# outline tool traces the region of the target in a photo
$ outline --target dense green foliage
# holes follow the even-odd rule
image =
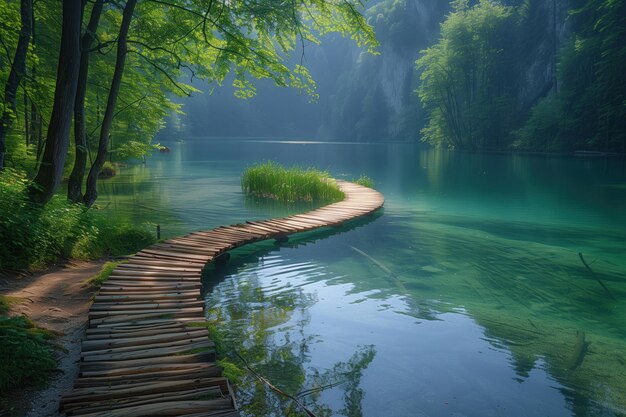
[[[537,149],[549,151],[580,149],[604,151],[626,152],[626,79],[623,72],[626,67],[626,3],[622,1],[579,0],[571,13],[573,33],[560,52],[558,71],[560,83],[558,93],[546,98],[533,108],[528,122],[517,132],[517,147],[524,149]]]
[[[422,131],[424,140],[439,146],[461,149],[515,149],[549,151],[596,150],[626,152],[626,80],[622,74],[626,61],[626,3],[617,1],[583,0],[575,1],[570,12],[571,32],[564,45],[555,51],[558,71],[551,87],[544,91],[537,104],[528,112],[519,98],[529,81],[520,64],[532,30],[529,12],[532,2],[508,2],[518,6],[506,6],[497,1],[482,0],[472,7],[467,0],[452,1],[454,9],[442,24],[440,38],[436,44],[425,50],[416,64],[423,80],[417,91],[428,115],[428,124]]]
[[[49,332],[38,328],[26,318],[21,316],[13,317],[6,317],[0,316],[0,358],[0,397],[14,389],[27,386],[40,386],[45,383],[50,373],[56,369],[56,361],[53,356],[50,340],[52,336]]]
[[[150,142],[156,132],[162,128],[164,116],[171,111],[180,111],[180,107],[171,100],[175,95],[186,96],[198,91],[183,79],[201,78],[219,87],[231,73],[237,97],[244,98],[254,97],[256,89],[251,80],[269,78],[279,86],[287,86],[302,90],[315,97],[315,82],[302,62],[287,59],[292,54],[299,54],[299,48],[308,43],[319,44],[324,34],[338,33],[373,51],[377,44],[373,31],[358,11],[362,8],[359,1],[330,2],[325,0],[311,0],[285,5],[275,1],[206,3],[201,1],[181,2],[176,0],[168,2],[145,0],[138,2],[130,28],[126,64],[111,132],[111,151],[119,158],[138,157],[151,150]],[[30,176],[38,162],[52,108],[61,31],[61,8],[58,1],[45,0],[34,3],[34,30],[27,58],[27,73],[21,85],[12,130],[7,143],[7,166],[27,170]],[[90,60],[85,111],[89,151],[94,154],[116,60],[115,50],[122,14],[123,2],[105,2]],[[11,65],[10,57],[15,48],[20,28],[20,2],[2,0],[0,4],[0,13],[3,17],[0,32],[4,53],[0,54],[0,81],[4,87]],[[87,2],[83,17],[85,25],[93,8],[93,2]],[[0,110],[4,109],[3,88],[0,88]]]
[[[288,168],[272,161],[249,167],[242,175],[242,188],[244,192],[285,202],[307,201],[322,202],[333,202],[343,200],[344,195],[330,178],[329,173],[312,168],[303,168],[295,166]]]
[[[516,33],[516,17],[512,8],[489,1],[482,1],[474,7],[469,7],[468,1],[455,1],[455,9],[441,26],[441,38],[435,45],[423,51],[423,55],[417,62],[418,69],[423,70],[419,90],[419,96],[430,115],[428,125],[423,131],[424,139],[434,144],[463,149],[480,149],[500,147],[502,138],[511,129],[514,118],[515,92],[509,80],[515,78],[514,41]]]
[[[24,175],[11,169],[7,169],[0,174],[0,239],[3,243],[0,247],[0,269],[37,268],[61,258],[93,259],[105,256],[116,256],[132,253],[154,242],[154,236],[147,229],[134,225],[120,218],[115,218],[97,210],[86,210],[81,206],[68,204],[63,197],[58,196],[44,207],[32,203],[27,197],[25,192],[28,182]]]

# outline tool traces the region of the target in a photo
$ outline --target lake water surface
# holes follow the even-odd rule
[[[153,155],[145,165],[128,165],[118,176],[101,184],[99,205],[130,214],[137,220],[160,224],[166,237],[243,221],[278,216],[308,209],[302,206],[288,208],[244,197],[240,189],[240,171],[256,161],[267,160],[325,168],[335,177],[349,179],[367,174],[386,198],[384,210],[376,216],[335,229],[297,235],[280,247],[269,241],[238,249],[225,267],[208,269],[205,279],[208,317],[221,323],[223,345],[240,354],[256,370],[281,389],[299,398],[316,416],[626,416],[626,164],[623,160],[442,152],[407,144],[348,144],[227,140],[187,140],[169,144],[172,153]],[[303,415],[298,408],[247,374],[238,389],[238,399],[246,416]]]

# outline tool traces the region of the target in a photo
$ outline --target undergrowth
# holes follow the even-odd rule
[[[106,262],[103,266],[100,272],[92,277],[88,280],[89,284],[97,288],[98,288],[106,281],[113,271],[121,262],[116,262],[110,261],[112,262]]]
[[[332,180],[327,172],[312,168],[304,168],[295,166],[287,168],[275,162],[270,161],[247,168],[242,175],[242,188],[244,192],[263,197],[275,199],[284,202],[310,201],[319,202],[334,202],[343,200],[344,194]]]
[[[109,256],[118,256],[132,253],[154,242],[154,235],[146,228],[138,226],[123,218],[93,209],[88,210],[82,205],[69,204],[63,196],[57,195],[45,206],[32,203],[26,195],[28,181],[23,173],[10,169],[6,169],[0,173],[0,239],[3,243],[0,247],[0,270],[37,269],[63,258],[84,259],[93,259]]]
[[[6,314],[10,309],[11,305],[20,301],[21,299],[18,297],[16,297],[0,295],[0,315]]]
[[[36,326],[24,316],[8,317],[0,317],[0,366],[0,396],[8,395],[9,391],[28,386],[40,387],[45,384],[51,372],[55,370],[57,365],[53,355],[53,347],[50,340],[54,337],[51,333]]]

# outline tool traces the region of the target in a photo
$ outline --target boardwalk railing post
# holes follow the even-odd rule
[[[161,238],[161,229],[160,225],[157,224],[156,227],[156,232],[157,240],[160,240]]]

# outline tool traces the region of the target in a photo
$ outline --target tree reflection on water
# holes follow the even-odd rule
[[[306,333],[305,329],[310,323],[310,309],[318,300],[316,295],[282,282],[274,282],[268,287],[255,272],[239,274],[246,262],[257,262],[260,256],[276,250],[276,246],[267,241],[235,250],[229,263],[210,267],[205,277],[205,284],[212,289],[206,297],[208,301],[207,313],[209,321],[220,327],[216,336],[220,353],[229,365],[244,371],[235,383],[236,397],[244,415],[257,416],[309,416],[307,410],[317,417],[340,415],[355,417],[363,416],[361,402],[365,392],[360,386],[363,372],[375,358],[376,352],[373,345],[361,346],[346,360],[337,362],[322,370],[311,364],[311,349],[315,344],[323,342],[318,335]],[[318,232],[310,235],[301,235],[298,240],[286,243],[291,246],[305,245],[320,236]],[[342,408],[334,410],[327,404],[326,395],[342,399]],[[253,374],[257,373],[281,391],[297,399],[298,404],[291,399],[272,390],[268,384]],[[342,228],[325,230],[324,235],[339,234],[347,230]],[[356,227],[370,221],[366,220],[350,225]]]

